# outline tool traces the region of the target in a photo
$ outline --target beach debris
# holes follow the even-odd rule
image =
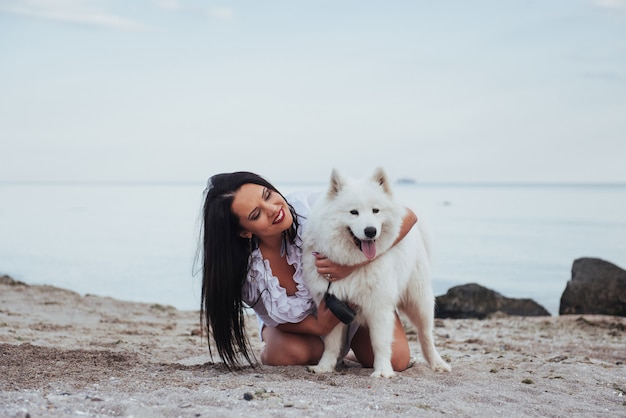
[[[263,388],[257,390],[253,393],[249,392],[245,392],[243,396],[243,399],[247,401],[254,400],[252,399],[265,400],[274,397],[278,397],[278,395],[272,391],[269,391]]]
[[[157,303],[150,305],[150,309],[168,313],[172,313],[176,311],[176,308],[172,306],[168,305],[164,305]]]

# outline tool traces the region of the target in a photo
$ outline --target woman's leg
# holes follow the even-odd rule
[[[403,371],[409,367],[411,356],[408,341],[400,319],[396,313],[394,333],[394,339],[392,345],[392,357],[391,362],[394,371]],[[374,355],[370,338],[369,330],[366,326],[362,326],[355,334],[351,343],[351,347],[357,359],[363,367],[372,368],[374,361]]]
[[[317,336],[313,335],[299,334],[281,331],[276,328],[265,326],[262,331],[265,344],[261,352],[261,360],[262,364],[275,366],[288,365],[313,365],[318,363],[324,350],[323,341]]]

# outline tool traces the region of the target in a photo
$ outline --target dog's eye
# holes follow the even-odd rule
[[[360,213],[356,210],[352,210],[349,212],[353,215],[357,215]]]
[[[374,208],[373,207],[372,212],[375,214],[379,213],[379,209],[378,208]]]

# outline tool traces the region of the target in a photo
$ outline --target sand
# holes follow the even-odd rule
[[[348,363],[331,374],[318,375],[307,372],[304,367],[259,367],[230,372],[216,359],[210,360],[206,341],[199,335],[199,313],[179,310],[161,305],[127,302],[105,297],[82,295],[55,287],[17,284],[5,279],[0,286],[0,417],[126,416],[141,417],[235,417],[416,416],[605,416],[626,417],[626,318],[602,316],[520,317],[497,316],[486,320],[436,320],[436,346],[452,367],[451,373],[433,373],[424,362],[414,333],[410,332],[412,350],[416,360],[414,366],[392,379],[376,379],[369,376],[371,370],[362,368],[357,363]],[[249,319],[249,335],[257,351],[260,347],[254,318]]]

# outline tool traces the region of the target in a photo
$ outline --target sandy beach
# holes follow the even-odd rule
[[[210,360],[206,341],[199,334],[199,312],[180,311],[168,306],[121,301],[110,298],[79,294],[50,286],[29,286],[4,279],[0,286],[0,417],[122,416],[127,417],[251,417],[396,416],[592,416],[625,417],[626,411],[626,318],[605,316],[521,317],[498,316],[484,320],[436,320],[436,346],[444,358],[451,363],[452,373],[434,374],[423,361],[414,332],[410,334],[415,365],[392,379],[374,379],[369,376],[371,371],[353,363],[346,364],[332,374],[318,375],[307,372],[304,367],[258,367],[230,373],[217,359]],[[250,340],[260,349],[255,321],[251,316],[249,323]]]

